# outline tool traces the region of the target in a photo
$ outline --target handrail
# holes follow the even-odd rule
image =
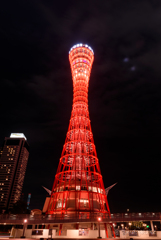
[[[82,222],[96,222],[98,221],[98,217],[101,217],[101,221],[104,222],[111,222],[136,221],[140,220],[144,221],[149,220],[161,220],[161,213],[159,212],[149,212],[145,213],[117,213],[111,214],[111,216],[107,214],[95,213],[97,214],[92,213],[72,214],[68,215],[64,214],[60,215],[40,215],[20,214],[1,214],[0,217],[0,222],[21,222],[25,219],[26,219],[31,223],[36,221],[39,222],[77,222],[75,221]]]

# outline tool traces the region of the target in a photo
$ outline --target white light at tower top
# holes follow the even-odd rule
[[[92,48],[86,44],[85,44],[80,43],[75,45],[70,49],[69,53],[74,49],[78,47],[85,47],[89,49],[91,52],[92,50],[93,55],[94,53],[94,52]]]
[[[27,139],[23,133],[11,133],[10,138],[24,138],[26,141]]]

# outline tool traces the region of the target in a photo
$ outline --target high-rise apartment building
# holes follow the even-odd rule
[[[29,145],[28,145],[26,137],[21,133],[12,133],[10,136],[5,138],[3,145],[1,149],[0,160],[0,208],[3,209],[7,209],[12,208],[13,204],[20,200],[26,170],[29,154]]]

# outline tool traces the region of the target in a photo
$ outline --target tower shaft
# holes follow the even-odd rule
[[[88,214],[102,214],[109,215],[110,213],[106,196],[98,159],[92,133],[88,108],[88,91],[89,79],[94,57],[93,51],[88,45],[78,44],[71,49],[69,55],[69,59],[71,67],[73,84],[73,104],[69,126],[58,167],[53,186],[50,200],[47,213],[50,214],[80,214],[84,213]]]

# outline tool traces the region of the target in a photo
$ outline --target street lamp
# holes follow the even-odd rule
[[[146,228],[147,224],[143,223],[144,230]]]
[[[25,234],[24,236],[25,232],[25,231],[27,220],[28,219],[24,219],[23,223],[24,221],[23,228],[23,233],[21,237],[21,238],[25,238]]]
[[[102,220],[101,217],[98,217],[98,228],[99,226],[98,231],[99,235],[98,238],[102,238],[100,235],[100,221]]]

